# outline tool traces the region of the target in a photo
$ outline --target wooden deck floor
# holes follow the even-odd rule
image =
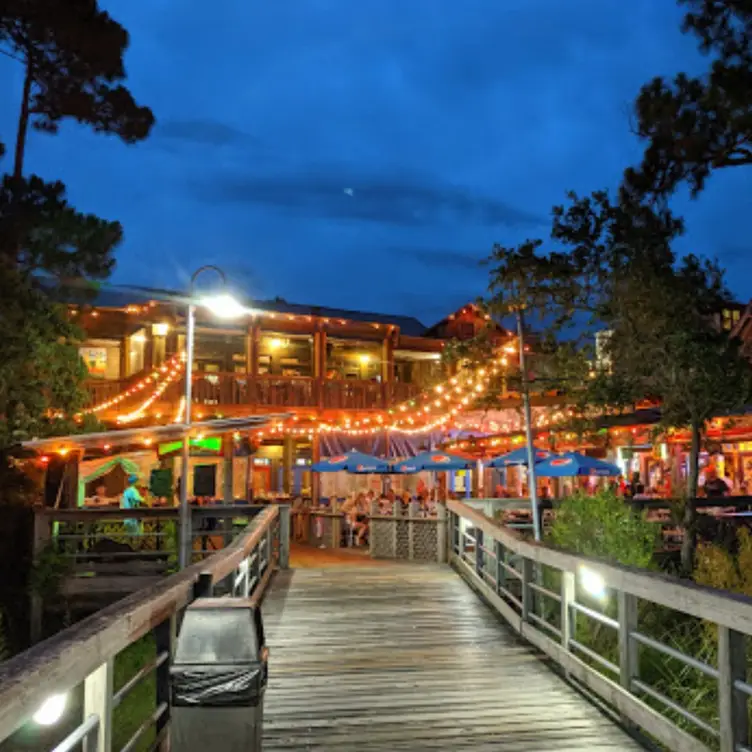
[[[642,748],[546,667],[534,651],[520,643],[448,566],[389,563],[380,566],[293,570],[278,575],[263,607],[270,648],[270,681],[265,700],[265,752],[288,750],[503,750],[509,752],[545,752],[549,750],[631,752]]]

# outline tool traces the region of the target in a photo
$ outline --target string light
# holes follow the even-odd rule
[[[158,385],[151,395],[133,411],[124,415],[119,415],[116,419],[118,423],[130,423],[144,416],[146,411],[166,390],[180,375],[185,367],[182,358],[172,368]]]
[[[150,381],[154,382],[158,382],[168,374],[185,359],[185,353],[180,353],[172,358],[169,362],[161,367],[156,369],[148,376],[117,395],[94,406],[86,409],[84,413],[96,414],[108,409],[114,407],[130,397],[146,389],[149,385]]]

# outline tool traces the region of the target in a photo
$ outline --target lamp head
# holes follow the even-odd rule
[[[232,319],[237,318],[249,312],[247,308],[240,303],[228,293],[219,294],[203,297],[200,301],[201,305],[218,317],[224,319]]]

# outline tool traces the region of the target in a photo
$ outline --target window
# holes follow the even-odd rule
[[[308,377],[313,375],[313,338],[308,335],[291,335],[272,333],[265,333],[259,338],[258,373],[262,375],[266,374],[293,377],[299,376]]]

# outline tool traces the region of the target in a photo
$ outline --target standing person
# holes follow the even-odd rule
[[[143,504],[144,500],[137,487],[138,476],[134,474],[128,476],[128,486],[122,494],[120,505],[122,509],[134,509]],[[129,535],[138,535],[141,531],[141,526],[138,520],[133,518],[126,518],[124,521],[125,532]]]

